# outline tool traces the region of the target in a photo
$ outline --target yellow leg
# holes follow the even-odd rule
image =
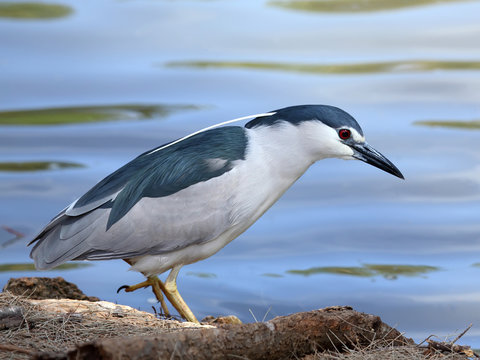
[[[174,267],[168,276],[164,285],[160,281],[160,286],[163,285],[162,290],[168,299],[178,312],[185,320],[196,323],[199,323],[193,313],[187,305],[183,299],[178,291],[176,283],[176,279],[181,266],[176,266],[178,267]]]
[[[151,286],[153,292],[160,303],[163,311],[166,316],[170,316],[170,313],[168,309],[162,293],[162,290],[165,286],[157,276],[150,276],[144,281],[140,283],[130,286],[125,285],[120,287],[117,291],[118,292],[123,289],[127,292],[132,292],[139,289]]]

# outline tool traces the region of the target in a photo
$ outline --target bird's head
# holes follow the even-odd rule
[[[302,146],[306,147],[315,161],[325,158],[334,157],[344,159],[358,159],[400,178],[404,179],[403,175],[393,163],[366,142],[361,128],[355,119],[346,112],[336,107],[325,105],[303,105],[289,107],[273,111],[271,116],[259,117],[245,124],[247,128],[254,128],[264,126],[294,126],[302,139]]]

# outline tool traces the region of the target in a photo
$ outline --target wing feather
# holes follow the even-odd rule
[[[49,269],[72,259],[114,259],[165,253],[212,240],[230,228],[233,208],[231,190],[236,188],[235,166],[245,158],[246,136],[243,128],[228,127],[210,130],[158,151],[144,153],[104,179],[53,219],[31,243],[35,243],[31,255],[39,269]]]
[[[212,181],[199,183],[181,191],[173,196],[161,198],[144,198],[131,209],[129,216],[123,218],[106,231],[106,225],[111,209],[106,207],[96,209],[86,214],[75,217],[64,216],[62,222],[46,232],[32,250],[31,255],[39,269],[49,269],[69,260],[99,260],[128,258],[137,256],[162,254],[181,249],[193,244],[200,244],[213,240],[231,227],[234,209],[232,196],[229,186],[236,179],[229,173],[224,175],[227,179],[216,179]]]

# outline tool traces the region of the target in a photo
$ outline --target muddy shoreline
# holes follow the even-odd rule
[[[223,359],[231,358],[254,359],[374,359],[378,358],[413,359],[468,359],[476,356],[468,346],[431,341],[419,346],[397,330],[382,322],[378,316],[358,312],[349,307],[333,307],[277,317],[267,322],[240,324],[228,317],[208,320],[201,325],[164,318],[123,305],[102,301],[95,297],[85,295],[76,285],[59,278],[36,278],[11,279],[0,294],[0,358],[21,359]]]

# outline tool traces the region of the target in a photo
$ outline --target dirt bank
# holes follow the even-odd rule
[[[74,285],[60,278],[22,278],[10,280],[0,295],[0,358],[75,359],[220,359],[232,358],[253,359],[386,359],[433,359],[465,359],[476,355],[467,347],[443,343],[444,348],[438,347],[440,343],[431,342],[421,347],[385,323],[377,316],[358,312],[348,307],[333,307],[279,317],[266,322],[245,324],[232,324],[230,320],[198,324],[161,319],[154,315],[125,306],[103,301],[85,295]]]

